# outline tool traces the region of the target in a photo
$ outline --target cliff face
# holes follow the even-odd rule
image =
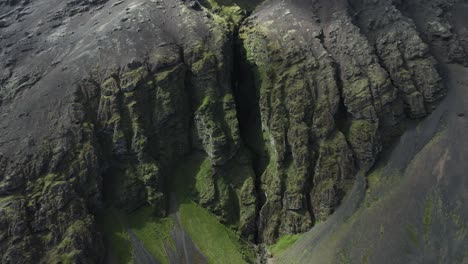
[[[0,1],[0,241],[2,263],[66,262],[91,263],[103,261],[104,240],[96,225],[96,216],[109,207],[130,213],[142,207],[150,207],[153,215],[163,217],[169,213],[171,193],[181,184],[176,172],[196,156],[203,162],[182,185],[186,185],[190,198],[216,215],[221,222],[236,229],[244,239],[257,243],[272,243],[281,235],[306,232],[318,221],[324,221],[339,205],[359,170],[366,171],[373,165],[379,153],[404,130],[405,120],[423,117],[431,112],[445,93],[437,67],[437,60],[465,63],[466,31],[451,27],[450,7],[458,2],[436,2],[428,6],[421,1],[268,1],[264,2],[151,0],[119,1],[71,1],[38,0],[34,1]]]
[[[434,105],[444,94],[444,89],[433,58],[412,21],[404,17],[399,10],[388,1],[330,1],[326,2],[316,1],[310,5],[300,1],[284,2],[265,2],[244,24],[240,32],[245,47],[247,60],[251,65],[258,81],[260,116],[270,162],[262,176],[262,190],[267,198],[260,210],[260,231],[265,241],[272,242],[279,234],[303,232],[312,226],[314,220],[324,220],[335,209],[358,168],[365,169],[372,165],[383,146],[402,131],[402,120],[424,116],[431,111]]]

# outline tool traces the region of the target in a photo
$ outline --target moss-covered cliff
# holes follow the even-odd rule
[[[192,258],[201,263],[216,263],[220,255],[217,245],[230,254],[232,263],[256,261],[253,250],[259,244],[272,244],[281,237],[305,232],[332,214],[355,181],[356,172],[370,169],[382,150],[404,131],[406,120],[424,117],[432,111],[445,93],[433,54],[446,54],[452,62],[463,63],[464,49],[456,33],[424,24],[417,15],[418,1],[293,1],[255,1],[189,0],[83,1],[40,0],[36,1],[0,1],[1,60],[0,91],[0,252],[2,263],[96,263],[118,259],[124,263],[145,261],[176,262]],[[435,24],[450,24],[448,16],[438,14]]]

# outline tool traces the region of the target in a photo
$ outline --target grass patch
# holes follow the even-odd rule
[[[453,212],[450,216],[451,219],[456,228],[456,237],[457,239],[461,239],[465,237],[468,232],[468,227],[466,223],[463,219],[459,213]]]
[[[419,235],[417,230],[414,226],[410,224],[411,225],[407,225],[406,228],[407,234],[409,239],[412,243],[414,247],[418,247],[419,245]]]
[[[202,167],[207,167],[207,164],[204,164],[206,157],[202,152],[191,155],[187,157],[177,165],[174,172],[174,176],[170,182],[170,191],[177,193],[179,201],[188,201],[193,195],[196,177],[195,176],[198,172],[203,170]]]
[[[294,235],[287,234],[289,235],[285,235],[278,239],[276,243],[268,247],[270,253],[274,256],[278,255],[283,252],[298,240],[302,235],[303,234],[292,234]]]
[[[171,191],[177,194],[181,224],[194,243],[200,250],[203,255],[207,258],[209,263],[229,263],[238,264],[242,263],[253,262],[255,254],[249,244],[244,242],[235,231],[220,223],[217,217],[201,206],[194,202],[195,198],[199,198],[201,203],[210,201],[215,198],[215,183],[219,191],[224,189],[221,181],[215,182],[214,175],[214,170],[209,159],[204,153],[200,152],[191,155],[185,158],[177,165],[170,183]]]
[[[395,191],[395,189],[399,183],[399,180],[403,178],[403,173],[395,169],[391,168],[387,166],[383,166],[379,165],[371,171],[366,177],[367,183],[367,187],[365,199],[365,204],[366,208],[370,208],[375,205],[379,202],[381,202],[382,197],[389,194],[389,192]]]
[[[430,241],[429,240],[429,234],[431,226],[432,219],[434,206],[434,202],[433,199],[428,199],[425,206],[423,221],[424,233],[424,237],[426,242]]]
[[[339,263],[342,264],[351,264],[352,262],[347,253],[343,253],[342,251],[339,255]]]
[[[236,5],[243,9],[250,11],[254,9],[256,5],[257,5],[263,1],[260,0],[208,0],[208,1],[211,5],[228,6],[234,6]]]
[[[118,264],[122,264],[133,263],[133,249],[128,230],[131,229],[142,242],[147,249],[155,256],[157,260],[164,264],[169,263],[166,250],[166,244],[173,245],[173,241],[170,237],[170,232],[174,224],[171,218],[159,218],[152,216],[152,211],[150,207],[146,207],[138,210],[130,215],[113,208],[107,210],[102,215],[98,216],[98,223],[102,232],[103,232],[108,245]]]
[[[207,258],[210,263],[219,263],[221,262],[226,264],[230,263],[235,264],[247,263],[244,259],[244,257],[241,252],[243,248],[238,237],[233,230],[230,229],[221,224],[214,216],[205,209],[192,202],[189,202],[180,204],[179,211],[182,224],[194,243],[199,247],[202,252]]]
[[[210,202],[215,196],[214,179],[213,180],[214,171],[212,167],[211,162],[207,157],[200,166],[199,170],[196,176],[195,188],[198,193],[199,199],[202,204]]]
[[[133,256],[131,241],[126,229],[125,217],[126,216],[119,211],[114,209],[108,209],[104,214],[97,216],[97,221],[100,228],[103,233],[105,238],[112,253],[117,261],[117,264],[123,264],[132,263],[132,254]]]
[[[129,226],[143,243],[146,248],[162,263],[169,263],[168,257],[168,252],[166,252],[166,245],[170,245],[174,248],[176,248],[170,236],[170,232],[174,226],[174,221],[170,218],[158,218],[151,215],[152,209],[148,207],[139,210],[135,213],[127,217]]]

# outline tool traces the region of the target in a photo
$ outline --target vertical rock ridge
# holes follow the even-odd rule
[[[350,1],[352,9],[355,15],[355,21],[369,41],[375,48],[384,68],[388,71],[393,83],[398,90],[399,97],[404,101],[407,116],[411,118],[417,118],[423,116],[432,111],[433,104],[440,100],[444,93],[440,77],[436,69],[436,64],[434,58],[430,55],[428,45],[419,37],[419,33],[411,19],[405,17],[394,7],[390,1],[379,1],[375,2],[359,1]]]

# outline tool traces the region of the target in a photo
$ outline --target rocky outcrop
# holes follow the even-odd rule
[[[413,4],[419,6],[419,1],[314,1],[312,5],[305,1],[268,1],[255,7],[256,3],[164,0],[158,1],[73,1],[39,0],[35,1],[0,1],[0,116],[0,252],[2,263],[63,261],[85,263],[102,261],[103,242],[95,225],[95,215],[105,207],[112,206],[130,212],[142,206],[151,206],[155,215],[163,216],[167,213],[169,189],[176,167],[188,160],[195,153],[202,156],[202,162],[189,184],[192,198],[218,216],[220,221],[238,230],[241,235],[253,242],[273,243],[280,235],[304,232],[333,213],[353,181],[356,171],[370,168],[385,145],[402,131],[403,119],[423,117],[431,111],[444,93],[434,57],[446,56],[427,45],[435,35],[449,45],[437,45],[453,62],[462,62],[462,47],[456,43],[456,33],[423,25]],[[442,11],[434,19],[449,24],[448,12]]]
[[[262,175],[261,192],[266,196],[260,210],[260,237],[269,244],[280,234],[302,232],[313,226],[314,221],[323,220],[336,208],[355,172],[360,168],[364,170],[372,165],[384,145],[401,132],[403,119],[421,117],[432,111],[435,102],[439,101],[444,92],[434,60],[411,20],[406,18],[388,1],[329,1],[315,1],[311,7],[305,7],[300,0],[291,2],[272,1],[262,4],[241,28],[241,35],[247,60],[253,69],[259,95],[261,125],[269,163]]]
[[[455,29],[458,22],[452,20],[453,13],[456,6],[463,4],[463,1],[452,0],[448,1],[433,0],[429,1],[396,1],[396,6],[404,12],[409,17],[413,20],[425,40],[430,43],[435,53],[438,54],[438,59],[444,62],[466,64],[466,51],[463,47],[458,33]]]
[[[102,240],[96,231],[94,215],[108,205],[130,211],[142,206],[151,205],[155,215],[166,215],[169,192],[166,187],[173,174],[175,164],[193,151],[204,151],[214,180],[205,188],[215,188],[213,194],[205,194],[200,201],[219,215],[223,222],[239,224],[246,237],[253,233],[256,209],[252,166],[242,153],[234,99],[231,90],[232,47],[230,22],[219,16],[215,20],[208,9],[191,8],[183,2],[160,2],[142,1],[130,5],[122,2],[106,3],[102,1],[61,3],[55,6],[53,1],[42,1],[38,9],[25,16],[25,21],[17,20],[2,32],[2,45],[20,37],[18,31],[37,31],[20,34],[31,35],[29,43],[21,41],[7,45],[2,54],[2,61],[11,61],[3,78],[1,87],[2,115],[10,117],[2,120],[1,223],[0,228],[3,235],[0,248],[2,263],[31,262],[38,259],[46,263],[53,261],[96,263],[102,260]],[[13,20],[15,13],[34,9],[34,3],[8,4],[12,10],[5,17]],[[34,24],[47,10],[51,17],[36,29],[31,28],[25,23]],[[12,116],[34,120],[29,129],[23,127],[28,123]],[[37,53],[37,59],[27,61],[27,54]],[[86,31],[87,26],[100,35],[94,37]]]
[[[429,48],[427,44],[423,42],[413,22],[403,16],[397,8],[387,1],[376,1],[367,3],[366,1],[354,1],[351,4],[356,15],[355,19],[369,41],[375,48],[384,68],[387,69],[396,88],[405,105],[405,110],[410,117],[420,117],[425,115],[431,111],[433,101],[437,101],[443,93],[438,75],[434,66],[435,62],[432,56],[429,52]]]

